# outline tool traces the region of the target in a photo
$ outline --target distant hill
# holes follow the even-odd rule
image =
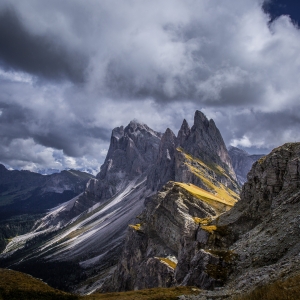
[[[265,154],[254,154],[252,155],[241,149],[232,146],[230,147],[229,148],[228,153],[231,159],[234,170],[236,174],[237,178],[239,184],[242,185],[247,181],[247,175],[251,168],[254,162],[261,158]]]
[[[62,172],[49,175],[43,175],[29,171],[7,170],[4,165],[0,164],[0,249],[1,251],[9,239],[17,235],[23,234],[30,230],[36,219],[46,212],[50,209],[58,205],[71,199],[84,191],[85,186],[89,179],[94,178],[91,174],[74,170],[62,171]]]
[[[60,300],[75,300],[79,298],[78,296],[72,295],[52,288],[40,280],[36,279],[29,275],[19,272],[11,270],[4,269],[0,269],[0,300],[20,300],[18,299],[26,300],[49,300],[53,299]]]

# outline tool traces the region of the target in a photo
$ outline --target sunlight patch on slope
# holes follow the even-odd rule
[[[219,199],[221,199],[223,203],[227,205],[232,206],[239,200],[239,195],[216,179],[215,176],[218,175],[224,176],[231,181],[233,180],[226,172],[222,167],[216,164],[211,163],[207,164],[200,160],[185,152],[181,148],[177,148],[177,151],[181,152],[184,156],[186,160],[185,164],[193,174],[197,176],[207,188],[208,191]],[[211,197],[208,198],[212,199]]]
[[[233,201],[229,201],[221,198],[209,192],[208,192],[201,188],[192,184],[180,183],[181,182],[176,182],[174,183],[183,188],[191,194],[200,200],[204,201],[205,202],[215,209],[216,209],[218,213],[231,209],[234,204]]]

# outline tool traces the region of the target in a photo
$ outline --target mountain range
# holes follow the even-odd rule
[[[83,193],[53,208],[37,220],[29,232],[11,239],[0,257],[0,266],[25,272],[42,279],[57,288],[87,295],[96,291],[108,292],[183,285],[195,285],[202,289],[215,291],[203,293],[201,297],[213,297],[228,298],[229,293],[245,292],[283,276],[294,274],[297,270],[299,240],[295,236],[298,226],[297,211],[299,178],[298,165],[300,157],[299,144],[287,144],[273,151],[268,156],[250,155],[237,148],[227,149],[220,133],[213,120],[208,120],[202,112],[196,111],[192,127],[184,120],[177,136],[169,128],[162,134],[137,121],[132,121],[125,127],[117,127],[112,132],[110,146],[105,161],[96,177],[89,179]],[[287,220],[288,227],[277,220]],[[246,174],[253,164],[252,169],[246,178]]]
[[[71,199],[84,191],[86,183],[95,176],[90,174],[74,170],[70,170],[50,175],[43,175],[29,171],[7,170],[4,165],[0,164],[0,251],[4,249],[8,239],[16,235],[24,234],[31,229],[35,221],[50,209],[66,201]]]

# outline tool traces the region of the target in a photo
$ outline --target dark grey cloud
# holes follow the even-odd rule
[[[21,107],[21,105],[13,104],[12,105],[0,102],[1,115],[0,120],[0,141],[4,144],[9,145],[12,140],[20,138],[25,139],[33,139],[36,143],[46,147],[50,147],[58,150],[62,150],[66,155],[74,157],[80,157],[84,155],[88,146],[89,140],[109,142],[110,138],[111,130],[95,126],[91,127],[85,127],[85,122],[82,123],[75,120],[70,120],[66,119],[63,124],[61,123],[56,124],[56,119],[51,119],[37,118],[35,111]]]
[[[88,57],[76,49],[69,49],[59,37],[51,34],[41,35],[32,33],[23,25],[20,17],[11,6],[0,11],[0,62],[3,68],[7,70],[19,70],[49,79],[54,80],[60,80],[67,79],[76,83],[83,82],[85,78],[85,72],[88,62]]]

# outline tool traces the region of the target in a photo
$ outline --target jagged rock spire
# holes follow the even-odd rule
[[[196,157],[201,159],[207,162],[212,162],[220,165],[228,171],[233,178],[235,178],[235,175],[227,149],[223,139],[219,130],[212,119],[208,120],[206,116],[202,112],[197,110],[194,116],[194,124],[191,129],[189,134],[184,143],[181,144],[181,147],[185,149],[185,151]]]
[[[184,119],[180,129],[178,133],[177,140],[177,144],[178,146],[182,146],[183,145],[190,134],[190,128],[186,120],[187,119]]]

